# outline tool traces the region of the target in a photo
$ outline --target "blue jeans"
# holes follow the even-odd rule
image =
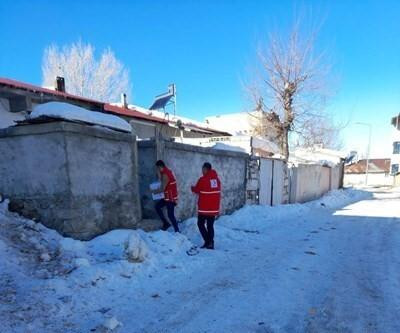
[[[176,203],[168,201],[166,201],[163,199],[159,201],[158,201],[155,206],[156,211],[163,223],[164,227],[170,226],[170,224],[167,220],[164,215],[163,208],[166,207],[167,209],[168,217],[174,228],[175,232],[179,232],[179,230],[177,222],[174,213],[174,209],[176,205]]]

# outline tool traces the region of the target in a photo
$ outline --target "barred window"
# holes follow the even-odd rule
[[[391,174],[394,175],[398,173],[399,171],[399,164],[392,164],[391,169]]]

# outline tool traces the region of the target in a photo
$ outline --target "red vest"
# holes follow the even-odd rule
[[[178,197],[178,193],[176,179],[173,172],[165,166],[161,172],[161,174],[166,174],[169,180],[165,189],[164,194],[164,200],[167,201],[177,202]]]
[[[215,170],[210,169],[207,174],[202,176],[198,181],[196,185],[191,190],[199,195],[198,202],[198,214],[201,215],[211,216],[215,216],[219,215],[220,210],[221,192],[221,185],[220,180]]]

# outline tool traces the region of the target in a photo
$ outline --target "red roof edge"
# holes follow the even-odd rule
[[[66,99],[76,100],[98,105],[104,103],[99,101],[98,101],[79,96],[50,89],[41,87],[10,79],[0,77],[0,85],[5,85],[14,88],[21,89],[35,93],[42,93],[62,97]]]
[[[145,114],[134,110],[113,105],[106,103],[103,105],[104,111],[124,116],[135,118],[166,124],[168,123],[168,121],[160,118],[148,115]]]
[[[164,124],[175,123],[177,122],[169,122],[168,120],[153,116],[131,109],[125,108],[95,100],[83,97],[38,86],[11,79],[0,77],[0,84],[12,88],[20,89],[35,93],[41,93],[55,96],[62,97],[67,100],[72,100],[83,102],[94,105],[100,107],[102,111],[119,115],[139,119],[146,121],[150,121],[159,123]],[[226,132],[210,128],[200,126],[193,124],[187,124],[187,125],[197,129],[214,133],[218,133],[226,136],[230,136],[230,134]]]

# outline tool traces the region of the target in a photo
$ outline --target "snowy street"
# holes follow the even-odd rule
[[[273,207],[247,206],[230,216],[221,217],[216,224],[216,251],[202,250],[196,256],[188,256],[185,251],[195,244],[201,244],[194,218],[185,222],[182,235],[161,231],[149,233],[121,230],[114,231],[88,242],[63,239],[55,233],[29,221],[18,218],[4,209],[0,210],[0,249],[2,261],[0,266],[0,318],[5,332],[218,332],[400,332],[400,195],[400,191],[377,189],[373,192],[351,190],[335,191],[321,199],[310,203]],[[35,246],[42,260],[32,258],[22,260],[23,252],[12,243],[16,236],[15,230],[22,230],[15,223],[25,223],[24,231],[27,242],[35,242],[34,238],[42,237],[47,247]]]

